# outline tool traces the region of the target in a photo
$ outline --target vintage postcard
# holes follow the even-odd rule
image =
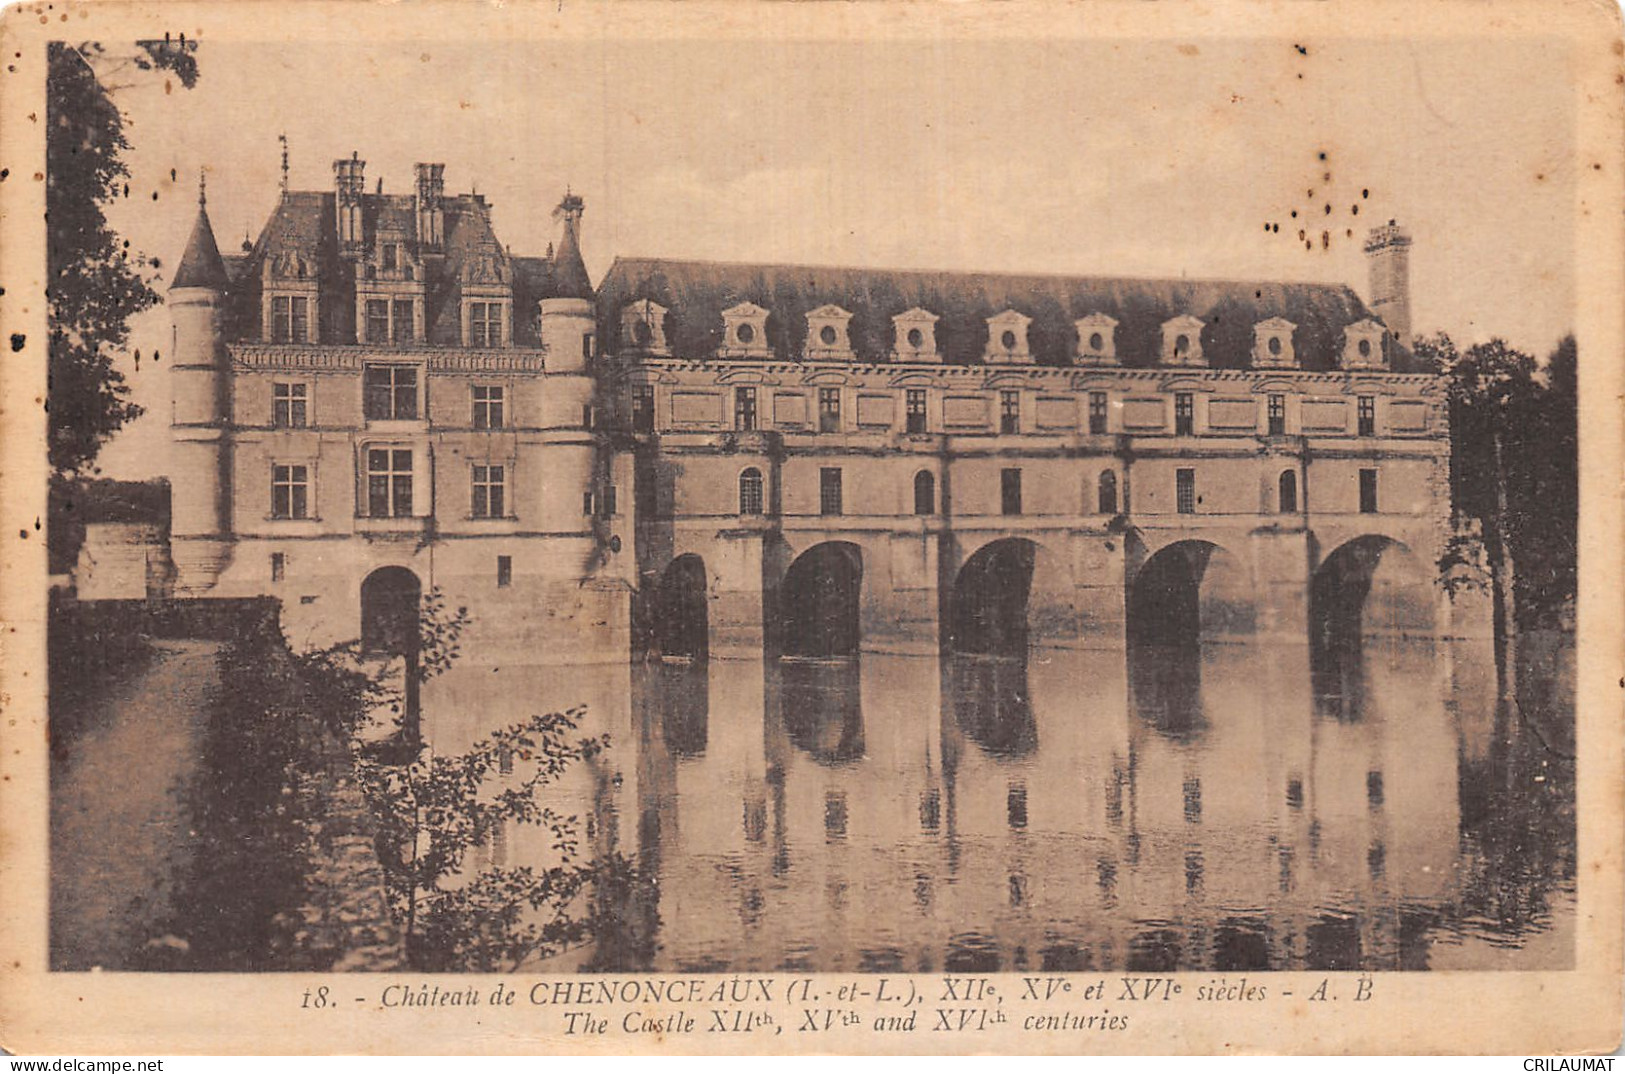
[[[770,1052],[1611,1052],[1621,1041],[1621,411],[1625,60],[1618,9],[1588,0],[1015,4],[425,3],[18,3],[0,18],[0,518],[0,1046],[19,1053]]]

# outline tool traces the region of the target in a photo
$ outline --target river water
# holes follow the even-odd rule
[[[563,968],[841,971],[1557,969],[1573,965],[1575,858],[1571,649],[1551,644],[1520,669],[1520,704],[1497,704],[1492,656],[1486,644],[1368,640],[1364,650],[1312,671],[1307,647],[1230,644],[1124,653],[1035,650],[1027,659],[866,655],[846,661],[664,661],[595,668],[458,667],[429,686],[424,709],[442,714],[436,738],[467,737],[519,708],[585,704],[613,743],[604,761],[570,785],[593,845],[630,854],[651,881],[636,913],[646,942],[566,959]],[[525,859],[525,839],[516,835],[500,853]]]

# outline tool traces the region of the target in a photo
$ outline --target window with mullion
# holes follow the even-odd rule
[[[413,467],[413,455],[410,449],[373,448],[368,450],[368,514],[372,517],[408,517],[412,515],[413,501],[412,489]]]
[[[280,428],[304,428],[307,423],[307,384],[297,382],[276,382],[273,386],[273,425]]]
[[[927,429],[927,398],[925,389],[907,389],[905,393],[906,427],[908,433],[925,433]]]
[[[505,467],[501,465],[474,465],[472,485],[472,515],[477,518],[506,518]]]
[[[383,343],[389,341],[389,301],[385,299],[368,299],[365,303],[365,343]]]
[[[275,464],[272,468],[272,517],[279,519],[303,519],[308,517],[308,469],[305,465]]]
[[[821,387],[818,391],[819,432],[839,432],[841,428],[841,389],[837,387]]]
[[[418,415],[418,380],[416,367],[407,365],[368,365],[364,371],[364,412],[367,420],[416,420]]]
[[[496,429],[504,427],[504,412],[505,392],[503,386],[476,385],[472,387],[473,397],[473,424],[476,429]]]
[[[469,345],[475,347],[497,347],[501,345],[502,303],[493,301],[475,301],[470,304],[470,334]]]

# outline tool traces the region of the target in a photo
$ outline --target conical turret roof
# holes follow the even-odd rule
[[[200,197],[198,213],[191,236],[171,284],[171,288],[208,288],[222,291],[229,285],[229,279],[213,233],[204,202]]]
[[[580,249],[579,226],[585,203],[579,196],[567,194],[554,215],[563,218],[564,226],[562,239],[553,255],[549,284],[546,297],[592,299],[594,292]]]

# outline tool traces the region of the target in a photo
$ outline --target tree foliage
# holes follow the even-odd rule
[[[1446,334],[1417,341],[1416,359],[1447,376],[1452,441],[1451,488],[1453,506],[1458,516],[1477,522],[1492,571],[1509,566],[1519,625],[1554,623],[1575,596],[1578,482],[1576,385],[1577,350],[1573,336],[1562,341],[1542,369],[1534,357],[1496,338],[1461,352]],[[1446,551],[1442,568],[1475,559],[1474,539],[1458,536]]]
[[[128,192],[124,119],[112,96],[118,86],[104,83],[97,70],[112,72],[130,67],[143,71],[168,70],[188,88],[197,82],[197,61],[185,45],[153,41],[137,43],[132,57],[112,57],[100,43],[50,42],[48,46],[46,167],[48,296],[50,320],[48,371],[49,459],[55,473],[71,476],[91,466],[104,441],[142,410],[130,400],[127,382],[113,360],[128,341],[130,318],[161,301],[152,287],[159,261],[134,252],[107,223],[105,207]]]

